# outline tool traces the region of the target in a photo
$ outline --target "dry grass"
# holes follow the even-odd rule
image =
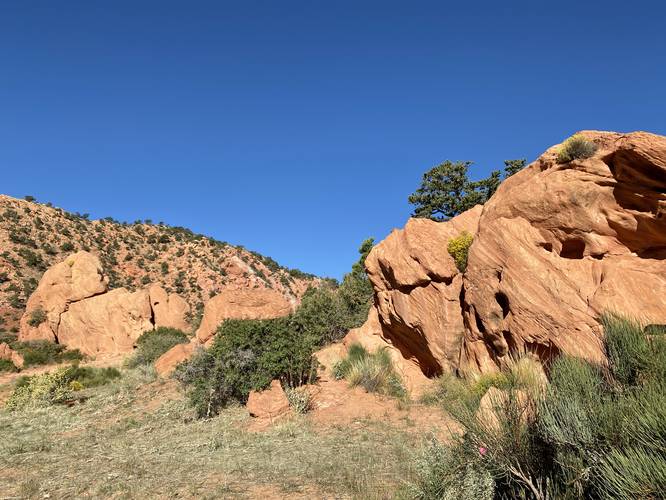
[[[0,409],[0,489],[3,497],[75,498],[88,497],[143,498],[286,498],[290,497],[329,498],[389,498],[410,474],[410,458],[421,436],[381,422],[363,421],[319,431],[312,426],[308,417],[298,416],[263,433],[250,432],[246,427],[249,418],[243,408],[230,408],[212,420],[195,420],[185,402],[174,390],[173,383],[153,381],[154,374],[144,368],[126,371],[122,380],[95,389],[85,403],[70,408],[58,406],[11,414]]]

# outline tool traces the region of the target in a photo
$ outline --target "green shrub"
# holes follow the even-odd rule
[[[576,134],[567,139],[560,148],[557,159],[558,163],[566,163],[576,159],[584,159],[593,156],[597,149],[597,145],[592,142],[585,139],[582,135]]]
[[[75,366],[69,367],[68,375],[71,382],[75,382],[81,385],[82,388],[90,388],[105,385],[121,377],[121,373],[118,369],[111,367],[107,367],[101,368],[85,366],[86,367]]]
[[[634,321],[612,314],[603,314],[602,319],[602,324],[607,335],[606,342],[607,355],[614,378],[623,384],[632,385],[636,384],[640,375],[658,368],[652,364],[658,360],[654,358],[651,345],[647,339],[640,324]]]
[[[69,386],[71,379],[68,372],[69,368],[61,368],[54,372],[37,375],[28,379],[26,384],[16,388],[6,403],[6,408],[10,411],[14,411],[36,406],[46,406],[67,401],[71,396],[71,391]]]
[[[188,342],[189,340],[186,334],[178,329],[163,327],[157,329],[145,332],[137,339],[137,347],[132,357],[127,360],[126,365],[131,368],[141,365],[151,364],[175,345]]]
[[[664,368],[666,346],[662,336],[647,338],[639,324],[618,316],[605,315],[603,319],[609,368],[601,367],[580,359],[564,356],[555,359],[550,366],[550,384],[544,389],[526,366],[519,362],[504,372],[505,378],[495,378],[492,383],[504,386],[504,396],[492,403],[495,425],[478,416],[474,404],[488,381],[457,382],[451,377],[441,379],[433,400],[444,405],[463,430],[463,435],[446,450],[427,450],[418,465],[416,479],[411,486],[416,498],[466,498],[470,480],[482,484],[484,476],[492,479],[494,498],[664,498],[666,494],[666,400]],[[428,454],[439,453],[439,459],[430,460]]]
[[[336,378],[345,378],[352,387],[361,386],[367,391],[402,398],[406,396],[406,392],[399,376],[394,370],[389,351],[385,349],[380,349],[373,353],[369,353],[361,346],[357,344],[352,344],[347,357],[334,366],[334,374]]]
[[[460,272],[465,272],[467,265],[468,255],[469,249],[473,242],[473,236],[464,230],[458,237],[450,239],[447,245],[448,253],[451,255],[455,262],[456,266]]]
[[[77,349],[71,350],[67,350],[65,346],[47,341],[39,340],[40,341],[20,342],[15,342],[10,346],[24,357],[24,367],[40,365],[60,363],[70,361],[78,361],[84,358],[83,354]]]
[[[12,361],[5,359],[0,359],[0,373],[5,372],[16,372],[20,370],[14,365]]]
[[[73,244],[70,242],[66,242],[61,245],[61,250],[64,252],[71,252],[75,248]]]
[[[408,496],[416,500],[453,500],[464,499],[493,500],[495,491],[495,483],[492,476],[483,463],[483,456],[479,454],[478,450],[468,450],[469,446],[455,446],[445,445],[433,439],[418,456],[414,463],[415,477],[414,481],[408,485]]]
[[[41,308],[37,308],[31,312],[28,320],[28,324],[33,327],[36,327],[43,323],[47,319],[47,315],[45,311]]]
[[[180,364],[174,376],[186,386],[190,400],[200,417],[211,417],[232,402],[246,403],[250,391],[265,389],[273,379],[279,378],[288,386],[295,387],[312,380],[316,373],[316,362],[312,356],[318,340],[302,329],[302,325],[291,316],[269,320],[226,320],[218,328],[214,342],[208,350],[199,352],[188,362]]]
[[[60,368],[54,372],[30,376],[22,376],[17,379],[14,391],[8,400],[6,405],[8,410],[18,410],[30,407],[51,405],[72,399],[72,392],[104,385],[121,377],[121,373],[116,368],[108,367],[104,368],[90,367],[80,367],[76,365]]]
[[[603,458],[598,466],[597,474],[600,478],[599,498],[616,499],[652,499],[663,498],[666,493],[666,462],[662,454],[647,450],[641,447],[631,447],[624,450],[613,449]],[[663,451],[664,440],[659,445]]]

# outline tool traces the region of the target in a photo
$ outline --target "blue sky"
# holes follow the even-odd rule
[[[422,172],[445,159],[474,161],[473,176],[481,177],[510,158],[536,158],[544,149],[580,129],[643,130],[666,134],[666,7],[663,2],[529,2],[255,1],[63,2],[19,0],[0,3],[0,192],[19,197],[29,194],[69,210],[130,221],[144,217],[186,227],[269,255],[285,265],[340,278],[356,258],[357,245],[369,235],[381,239],[393,228],[402,226],[412,210],[405,199],[418,186]]]

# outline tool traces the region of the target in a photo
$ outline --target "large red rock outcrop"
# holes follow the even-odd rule
[[[141,334],[154,328],[148,292],[144,290],[130,292],[122,288],[112,290],[104,294],[70,304],[68,310],[62,314],[58,332],[58,341],[71,349],[79,349],[83,354],[93,355],[103,353],[123,353],[132,351],[138,338]]]
[[[275,318],[287,315],[292,311],[295,305],[290,302],[279,292],[271,289],[258,289],[234,290],[225,290],[211,299],[205,304],[203,317],[199,328],[196,333],[196,338],[202,345],[211,341],[220,323],[227,319],[266,319]]]
[[[544,360],[562,351],[597,361],[604,361],[599,316],[605,311],[614,311],[635,317],[647,323],[666,323],[666,159],[666,137],[645,133],[582,132],[584,136],[599,147],[591,158],[560,164],[556,161],[559,145],[551,148],[526,169],[505,181],[484,208],[477,236],[470,250],[468,268],[464,278],[464,301],[466,333],[461,362],[461,368],[486,370],[502,364],[510,351],[532,351]]]
[[[154,284],[148,287],[148,290],[151,308],[154,316],[154,323],[156,328],[163,327],[175,328],[183,331],[187,331],[191,328],[186,319],[190,311],[190,307],[186,300],[174,293],[169,294],[160,285]]]
[[[126,353],[132,351],[139,336],[144,332],[159,326],[187,327],[184,314],[190,309],[179,296],[168,294],[158,286],[131,292],[123,288],[108,291],[108,280],[104,274],[99,259],[90,253],[82,251],[68,257],[45,272],[37,288],[28,301],[26,310],[21,320],[20,340],[25,341],[42,339],[60,343],[71,349],[77,348],[86,355]]]
[[[604,362],[600,314],[613,310],[653,324],[666,324],[666,137],[645,133],[582,132],[599,147],[593,157],[562,164],[557,162],[558,144],[525,169],[504,182],[485,207],[477,207],[443,223],[413,218],[375,247],[365,262],[375,293],[375,305],[365,326],[348,334],[369,344],[384,343],[398,350],[404,360],[419,367],[422,373],[429,377],[445,371],[491,371],[507,362],[510,353],[532,353],[544,362],[562,352]],[[448,240],[464,231],[474,235],[466,272],[460,275],[447,251]],[[336,353],[329,349],[322,353],[325,357]]]

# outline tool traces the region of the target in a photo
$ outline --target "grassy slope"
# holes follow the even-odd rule
[[[83,404],[69,408],[60,406],[18,413],[0,412],[0,491],[6,496],[68,498],[84,496],[134,498],[160,497],[213,498],[287,498],[291,497],[386,498],[410,475],[410,457],[422,437],[417,431],[402,430],[383,422],[362,420],[349,425],[315,429],[307,417],[298,417],[260,433],[246,430],[248,418],[243,408],[231,408],[209,421],[194,420],[182,397],[171,382],[152,382],[154,374],[137,369],[126,371],[123,379],[93,390],[93,396]]]

